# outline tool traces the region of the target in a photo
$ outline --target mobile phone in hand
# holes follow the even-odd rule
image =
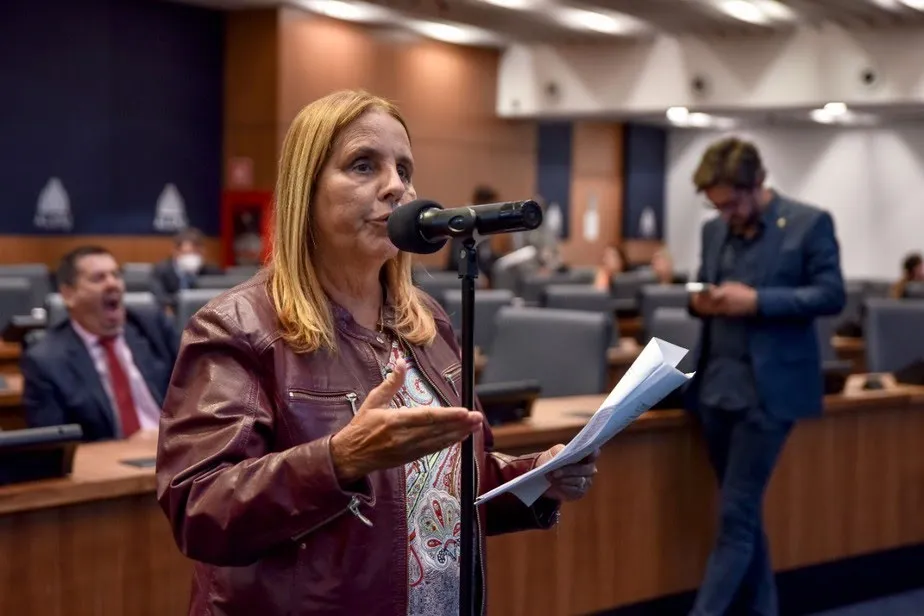
[[[712,289],[713,285],[705,283],[699,282],[688,282],[685,286],[688,293],[701,293],[706,292]]]

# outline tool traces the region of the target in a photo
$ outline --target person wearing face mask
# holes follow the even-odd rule
[[[63,258],[56,274],[69,318],[51,328],[39,342],[31,346],[21,359],[21,369],[24,379],[23,403],[28,427],[43,427],[74,423],[82,427],[84,441],[126,438],[146,433],[156,433],[162,404],[177,354],[178,334],[160,310],[127,310],[123,302],[125,288],[119,264],[108,251],[100,247],[89,246],[76,249]]]
[[[436,301],[412,284],[412,254],[401,252],[388,239],[387,220],[395,207],[413,200],[414,159],[406,123],[393,103],[360,91],[336,92],[305,107],[295,118],[283,142],[275,198],[273,253],[269,267],[199,310],[188,323],[162,415],[157,461],[157,495],[183,554],[196,561],[189,614],[258,614],[262,616],[455,616],[459,614],[461,441],[472,435],[480,494],[557,456],[563,446],[515,457],[492,451],[492,433],[481,412],[461,408],[461,355],[449,317]],[[562,501],[581,499],[593,483],[595,454],[548,475],[549,487],[530,507],[510,494],[478,507],[475,541],[482,556],[475,579],[476,613],[484,613],[487,535],[553,527]]]
[[[175,309],[176,296],[180,290],[195,288],[198,276],[222,274],[222,270],[204,261],[204,246],[202,233],[198,229],[189,227],[179,232],[174,238],[174,252],[170,258],[155,265],[151,277],[151,290],[162,306],[170,310]]]

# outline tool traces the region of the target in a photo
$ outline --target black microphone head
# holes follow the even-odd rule
[[[398,249],[406,252],[418,254],[431,254],[440,250],[448,242],[447,238],[431,241],[425,238],[420,232],[418,221],[420,214],[429,209],[444,209],[440,205],[432,201],[420,199],[398,207],[392,212],[388,219],[387,228],[389,239]]]

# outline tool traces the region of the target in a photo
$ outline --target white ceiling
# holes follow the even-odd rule
[[[902,25],[924,25],[924,11],[913,10],[904,4],[922,0],[780,0],[775,4],[790,12],[794,19],[757,24],[737,19],[718,8],[722,3],[743,4],[767,2],[771,0],[567,0],[422,0],[370,0],[369,4],[378,5],[396,13],[400,18],[449,22],[474,26],[497,33],[504,41],[541,42],[556,43],[570,41],[588,42],[611,39],[614,34],[565,24],[551,17],[551,11],[566,6],[633,18],[652,30],[675,33],[752,34],[793,27],[796,22],[805,25],[833,22],[852,29],[892,27]],[[313,0],[174,0],[228,10],[282,5],[303,6]],[[529,5],[532,10],[515,10],[499,4]]]

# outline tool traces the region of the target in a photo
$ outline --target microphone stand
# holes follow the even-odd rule
[[[480,544],[476,536],[475,486],[476,476],[473,435],[469,435],[462,443],[461,454],[461,502],[460,571],[460,595],[459,616],[476,616],[475,600],[476,566]],[[461,342],[462,356],[462,403],[465,408],[475,411],[474,384],[474,339],[475,281],[478,275],[477,252],[474,237],[466,237],[460,249],[459,276],[462,281],[462,338]]]

